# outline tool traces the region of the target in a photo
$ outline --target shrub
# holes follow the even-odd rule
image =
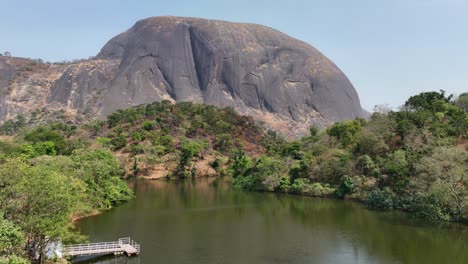
[[[308,194],[314,196],[320,196],[318,197],[324,196],[328,196],[332,194],[336,191],[334,188],[332,188],[327,184],[322,185],[321,183],[317,182],[312,184],[311,183]]]
[[[246,171],[251,168],[251,159],[240,149],[238,149],[235,154],[233,163],[230,168],[231,173],[234,179],[235,178],[240,177],[245,175]]]
[[[366,203],[369,207],[377,209],[383,209],[390,210],[394,208],[394,206],[395,194],[388,188],[384,188],[383,190],[379,189],[375,189],[370,192],[367,196],[366,201]]]
[[[105,137],[97,137],[96,140],[96,142],[100,144],[103,147],[109,147],[111,145],[111,141],[113,141],[109,138]]]
[[[275,190],[278,186],[281,178],[287,175],[287,167],[282,160],[277,158],[265,156],[261,156],[256,162],[255,164],[247,173],[258,179],[262,186],[259,188],[271,191]]]
[[[210,166],[217,171],[220,169],[222,161],[218,158],[216,158],[216,159],[210,162]]]
[[[252,176],[244,176],[240,177],[237,177],[233,179],[233,183],[232,184],[233,188],[237,190],[256,191],[260,190],[259,185],[260,187],[260,184],[258,180],[259,179]]]
[[[281,192],[285,192],[285,193],[289,192],[289,191],[291,187],[290,183],[290,179],[287,177],[283,177],[280,179],[279,186],[280,187],[278,187]]]
[[[310,184],[309,183],[309,179],[299,178],[296,178],[291,186],[291,191],[294,193],[301,194],[305,193],[309,191]]]
[[[156,122],[154,121],[146,121],[144,122],[143,123],[143,129],[147,131],[148,131],[152,130],[155,126]]]
[[[158,137],[156,141],[153,143],[156,145],[161,145],[165,147],[167,152],[173,151],[174,147],[174,141],[172,136],[168,135],[163,135],[159,137]]]
[[[413,208],[415,214],[419,217],[424,218],[428,220],[435,221],[447,221],[451,220],[450,213],[446,210],[444,210],[443,205],[441,205],[437,198],[433,195],[417,195],[414,201]]]
[[[215,148],[220,150],[221,151],[225,151],[229,149],[233,144],[232,140],[232,136],[224,133],[225,134],[221,134],[216,137],[216,141]]]
[[[344,198],[345,196],[345,195],[353,193],[355,189],[353,181],[349,176],[345,175],[341,177],[341,183],[335,193],[339,198]]]
[[[39,127],[35,129],[28,132],[25,137],[25,140],[31,142],[31,143],[48,142],[52,142],[56,151],[57,154],[62,154],[65,149],[66,145],[66,142],[64,136],[48,127]]]
[[[121,134],[111,139],[111,143],[114,147],[115,151],[116,150],[120,149],[126,146],[127,142],[126,138],[122,135]]]
[[[138,131],[132,133],[132,138],[134,141],[138,141],[139,142],[143,140],[144,139],[142,134]]]
[[[131,145],[130,146],[130,152],[132,156],[139,155],[137,154],[143,153],[143,147],[142,149],[141,145],[137,144],[133,144]]]
[[[202,144],[198,143],[198,142],[190,140],[184,140],[182,143],[180,157],[180,164],[183,166],[187,165],[199,152],[202,148]]]

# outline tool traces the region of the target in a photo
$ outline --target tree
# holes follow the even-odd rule
[[[70,217],[82,204],[84,196],[83,191],[84,187],[81,182],[68,175],[63,174],[48,166],[42,164],[38,164],[31,166],[26,161],[18,159],[14,159],[0,166],[0,179],[2,187],[6,185],[8,190],[1,193],[2,199],[7,201],[2,203],[0,209],[4,211],[6,219],[12,219],[24,232],[27,239],[27,247],[29,251],[30,258],[33,259],[38,255],[41,263],[45,262],[45,250],[48,244],[61,238],[79,239],[72,229]]]
[[[455,104],[466,112],[468,112],[468,93],[462,93],[457,99],[455,102]]]
[[[251,161],[249,157],[247,156],[243,150],[239,148],[237,150],[235,154],[233,163],[230,169],[231,169],[233,177],[234,178],[236,178],[244,175],[246,172],[251,166]]]
[[[24,240],[24,235],[18,226],[7,220],[3,218],[3,214],[0,214],[0,256],[20,256],[24,254],[24,247],[26,243],[25,238]],[[1,260],[0,258],[0,263],[2,263]]]
[[[405,106],[411,110],[428,110],[434,112],[440,111],[440,108],[443,103],[447,103],[452,99],[453,95],[446,96],[444,90],[440,90],[440,92],[423,92],[418,95],[412,96],[405,102]]]
[[[180,164],[183,166],[188,165],[191,160],[197,155],[202,148],[201,144],[195,141],[191,140],[184,140],[182,143],[180,157]]]
[[[316,137],[318,135],[319,129],[315,126],[311,126],[309,129],[309,133],[311,137]]]
[[[87,186],[86,190],[88,198],[95,209],[109,208],[118,203],[130,199],[132,194],[131,191],[124,182],[120,180],[120,177],[123,173],[116,158],[109,151],[97,149],[92,151],[86,150],[81,150],[75,151],[71,157],[75,164],[75,166],[79,168],[77,171],[77,177],[85,182]]]
[[[11,53],[9,51],[5,51],[4,54],[4,56],[11,56]]]
[[[97,136],[99,132],[103,129],[105,123],[103,121],[97,120],[93,120],[88,124],[84,126],[86,127],[92,132],[92,136]]]
[[[434,154],[422,158],[420,162],[416,165],[417,178],[412,181],[413,186],[421,193],[426,196],[431,195],[435,198],[436,202],[439,203],[449,210],[452,216],[456,219],[468,219],[468,152],[458,148],[450,148],[442,147],[434,150]]]
[[[233,184],[234,188],[247,190],[252,191],[273,191],[277,189],[280,185],[282,178],[287,177],[287,168],[281,159],[273,157],[269,157],[264,155],[257,159],[254,165],[250,168],[246,169],[242,175],[237,175],[234,179]],[[248,164],[248,159],[242,158],[242,154],[237,165],[237,170],[242,171]]]
[[[34,144],[35,143],[48,142],[52,142],[56,151],[57,154],[66,154],[64,153],[67,147],[66,141],[64,136],[57,131],[56,131],[49,127],[43,126],[41,126],[28,132],[25,137],[25,140],[30,142]]]
[[[409,166],[410,164],[406,156],[406,152],[402,150],[398,150],[386,157],[383,161],[383,172],[386,176],[383,181],[383,185],[388,186],[396,192],[402,192],[405,190],[410,179],[409,176]]]
[[[330,128],[326,131],[328,135],[337,138],[344,148],[352,147],[356,144],[360,132],[362,128],[362,122],[357,119],[352,121],[343,121],[335,124]]]

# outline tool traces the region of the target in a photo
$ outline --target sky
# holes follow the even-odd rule
[[[386,104],[392,107],[398,107],[410,96],[425,91],[445,90],[449,94],[468,92],[468,0],[289,0],[285,1],[271,0],[195,0],[191,1],[173,0],[78,0],[73,1],[55,0],[0,0],[0,52],[10,51],[13,56],[39,58],[49,61],[70,60],[94,56],[109,39],[132,26],[138,20],[154,16],[172,15],[255,23],[272,27],[312,45],[332,60],[349,78],[359,94],[362,106],[369,111],[376,105]]]

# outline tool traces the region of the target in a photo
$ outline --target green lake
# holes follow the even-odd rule
[[[141,244],[141,253],[138,257],[112,256],[93,260],[87,263],[139,263],[143,264],[160,263],[242,264],[283,263],[293,264],[320,263],[468,263],[468,227],[457,224],[433,224],[413,218],[406,213],[372,211],[357,203],[337,200],[268,193],[252,193],[231,190],[229,180],[221,178],[206,178],[208,179],[157,181],[138,180],[129,183],[136,193],[136,198],[102,214],[81,220],[77,227],[94,242],[110,241],[129,236]]]

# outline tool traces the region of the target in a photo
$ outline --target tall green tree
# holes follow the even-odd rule
[[[0,166],[0,180],[8,191],[2,191],[2,200],[7,202],[2,203],[0,209],[5,212],[5,217],[16,223],[24,232],[27,242],[27,246],[31,259],[38,255],[41,263],[45,262],[45,250],[48,244],[54,241],[61,239],[64,241],[78,239],[80,238],[72,229],[70,218],[73,213],[81,206],[84,200],[84,186],[79,180],[48,167],[40,164],[33,166],[25,160],[17,159],[13,159]]]

